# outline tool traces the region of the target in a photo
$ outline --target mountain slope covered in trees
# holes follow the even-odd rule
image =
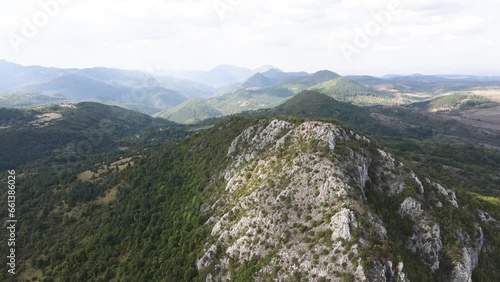
[[[292,279],[346,281],[385,279],[420,281],[474,279],[496,281],[500,274],[495,266],[500,245],[498,218],[500,214],[498,203],[455,187],[442,184],[425,173],[416,170],[404,160],[388,153],[374,140],[336,123],[304,120],[296,118],[264,119],[234,117],[221,121],[208,130],[195,132],[188,139],[166,142],[128,153],[130,165],[120,168],[111,157],[89,159],[59,175],[51,173],[51,167],[34,165],[18,168],[19,180],[25,190],[18,195],[21,205],[18,254],[20,275],[26,279],[76,281],[203,281],[207,278],[240,281],[260,281],[268,279]],[[13,112],[17,120],[22,119],[17,112]],[[94,178],[83,177],[94,172]],[[2,281],[10,278],[2,273]]]
[[[160,119],[154,119],[150,116],[118,107],[89,102],[75,104],[47,106],[25,109],[12,109],[0,108],[0,145],[1,155],[0,166],[2,170],[11,169],[23,164],[45,157],[53,156],[62,153],[68,158],[74,154],[83,155],[109,151],[129,146],[124,138],[153,126],[173,126],[172,122]]]

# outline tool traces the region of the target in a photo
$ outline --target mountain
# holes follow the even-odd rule
[[[186,79],[207,85],[216,88],[221,88],[223,89],[242,82],[244,81],[254,74],[254,71],[246,68],[229,65],[220,65],[208,71],[184,71],[170,72],[170,76],[171,75],[178,78]]]
[[[350,102],[357,104],[366,105],[385,104],[389,102],[380,102],[386,99],[390,100],[394,99],[394,96],[388,93],[374,90],[357,83],[345,77],[339,77],[320,83],[309,88],[309,89],[323,93],[341,101]]]
[[[315,73],[311,75],[308,75],[303,77],[299,77],[291,79],[284,83],[277,86],[279,88],[287,89],[291,91],[296,94],[315,85],[328,81],[341,77],[338,74],[327,70],[323,70]]]
[[[469,75],[455,74],[433,75],[416,74],[408,75],[396,75],[386,75],[382,77],[385,79],[391,81],[407,81],[436,82],[494,82],[500,82],[500,77],[496,76],[489,76]]]
[[[16,193],[16,277],[1,271],[0,281],[500,281],[498,262],[500,258],[500,130],[496,129],[499,110],[496,100],[476,93],[495,89],[494,81],[479,83],[473,77],[459,78],[416,75],[405,77],[343,77],[331,71],[321,71],[313,74],[284,72],[274,67],[264,69],[250,80],[255,89],[235,88],[222,95],[200,99],[190,99],[224,89],[164,76],[144,76],[139,72],[103,68],[54,70],[37,67],[23,67],[16,70],[20,77],[14,89],[26,89],[0,95],[0,103],[22,106],[32,103],[65,103],[18,109],[0,108],[0,182],[7,187],[15,169]],[[67,99],[92,99],[136,109],[190,125],[176,123],[119,107],[90,102],[68,103]],[[8,255],[11,251],[7,244],[0,244],[0,252]],[[9,232],[0,232],[0,241],[9,241]],[[402,106],[393,103],[414,100],[421,102]],[[3,62],[4,68],[15,70],[18,66]],[[7,221],[8,210],[0,215]],[[456,93],[461,88],[473,90]]]
[[[0,77],[2,78],[0,81],[0,92],[16,87],[24,86],[29,84],[40,83],[48,81],[54,79],[60,75],[65,73],[59,69],[55,68],[48,68],[36,66],[23,66],[5,61],[6,60],[0,60]]]
[[[283,120],[271,120],[250,127],[233,140],[228,150],[228,164],[222,174],[227,185],[222,185],[221,194],[211,199],[215,204],[205,206],[212,217],[210,237],[205,242],[203,255],[196,262],[196,267],[201,273],[214,279],[248,281],[302,279],[309,281],[324,280],[329,276],[350,281],[379,280],[422,281],[452,279],[457,281],[471,279],[473,270],[478,264],[485,239],[479,213],[473,209],[465,212],[461,208],[463,204],[454,192],[413,171],[367,139],[354,132],[330,123],[316,122],[291,123]],[[456,221],[439,212],[444,210],[460,216]],[[459,247],[452,246],[455,241],[463,242]]]
[[[44,100],[48,100],[41,98],[46,96],[53,97],[58,97],[63,101],[70,101],[74,102],[87,101],[93,101],[120,106],[150,114],[179,105],[187,99],[184,95],[174,90],[163,88],[158,86],[154,87],[131,88],[122,86],[111,85],[96,79],[81,75],[72,74],[62,76],[50,81],[42,83],[29,85],[8,91],[10,95],[25,101],[22,96],[35,97],[31,99]],[[23,102],[29,106],[29,103]]]
[[[444,111],[442,112],[450,111],[465,110],[474,108],[483,107],[493,104],[494,102],[482,96],[476,95],[470,95],[466,93],[457,93],[448,95],[440,96],[428,101],[420,102],[409,105],[407,107],[415,108],[432,112]]]
[[[257,89],[258,89],[274,85],[276,82],[276,80],[270,77],[269,77],[262,73],[256,73],[245,81],[240,87],[241,87],[248,90]]]
[[[155,125],[169,125],[173,124],[164,120],[155,120],[151,117],[143,114],[118,107],[89,102],[84,102],[76,104],[57,105],[25,109],[10,109],[0,108],[0,145],[2,158],[0,162],[0,169],[9,169],[44,157],[51,156],[59,152],[69,155],[88,155],[94,152],[103,152],[127,146],[123,138]]]
[[[304,76],[298,76],[277,75],[275,80],[264,74],[256,74],[239,88],[243,88],[253,84],[252,90],[246,90],[240,89],[231,93],[215,97],[209,98],[208,102],[225,115],[235,114],[242,112],[274,107],[284,102],[291,97],[304,90],[309,89],[321,92],[340,100],[364,105],[375,104],[378,102],[393,99],[392,95],[379,92],[356,83],[333,72],[329,71],[321,71],[312,75]],[[275,70],[275,74],[280,73]]]
[[[386,75],[382,77],[391,81],[412,82],[417,82],[417,81],[425,83],[432,82],[448,82],[450,79],[434,75],[414,74],[410,75]]]
[[[386,75],[381,78],[377,78],[362,76],[349,76],[349,78],[365,86],[373,88],[377,90],[395,93],[401,96],[407,104],[424,100],[429,100],[438,95],[451,94],[457,92],[474,92],[480,90],[486,91],[500,88],[500,81],[499,77],[483,76],[453,75],[432,75],[414,74],[412,75]]]
[[[178,92],[173,90],[160,87],[150,87],[143,90],[148,93],[149,96],[146,98],[149,102],[147,103],[153,105],[159,109],[166,109],[174,107],[182,103],[188,99],[184,96]]]
[[[188,98],[194,98],[207,97],[214,96],[219,90],[213,87],[200,83],[184,79],[176,78],[170,76],[160,74],[154,75],[155,81],[157,81],[160,86],[164,88],[173,90],[183,94],[182,95]]]
[[[275,69],[280,70],[280,69],[272,65],[264,65],[259,67],[254,70],[255,73],[263,73],[268,71],[272,69]]]
[[[500,277],[496,263],[499,259],[500,207],[496,198],[478,195],[450,186],[414,169],[404,160],[382,148],[375,140],[338,123],[294,118],[251,118],[233,117],[227,118],[208,129],[195,132],[190,137],[132,152],[124,156],[88,159],[57,177],[51,166],[33,165],[16,170],[23,189],[18,198],[23,204],[18,220],[24,224],[17,232],[18,243],[16,253],[26,261],[16,269],[20,276],[31,280],[92,281],[267,281],[325,281],[329,279],[336,281],[497,281]],[[7,281],[7,273],[1,272],[0,279]],[[0,241],[8,236],[2,231]]]
[[[287,73],[275,68],[272,68],[265,72],[255,74],[233,92],[209,98],[206,101],[223,115],[230,115],[240,113],[246,111],[253,111],[277,106],[298,93],[308,89],[322,92],[339,100],[360,105],[391,104],[395,104],[397,99],[393,94],[382,92],[359,84],[328,70],[319,71],[313,74],[301,73]]]
[[[375,136],[394,136],[422,140],[431,139],[435,141],[455,142],[490,146],[500,149],[500,132],[471,126],[446,116],[431,113],[409,107],[393,106],[375,106],[369,107],[359,106],[337,100],[328,95],[315,91],[304,91],[276,107],[253,113],[254,115],[275,116],[283,115],[307,118],[333,118]]]
[[[487,81],[494,82],[492,81],[500,82],[500,76],[487,76],[467,75],[453,74],[450,74],[446,75],[439,75],[442,77],[449,79],[461,80],[465,80],[473,82],[489,82]]]
[[[189,98],[198,97],[205,97],[214,95],[217,91],[212,87],[192,81],[184,80],[161,75],[151,75],[141,71],[99,67],[82,69],[67,69],[49,68],[37,66],[23,66],[0,60],[0,73],[3,79],[0,83],[0,106],[32,106],[57,102],[67,102],[94,101],[123,106],[135,110],[150,114],[161,111],[179,104]]]
[[[11,93],[35,93],[43,95],[58,94],[65,96],[69,100],[76,101],[80,101],[88,99],[97,99],[108,100],[119,99],[128,94],[128,89],[120,87],[113,86],[86,76],[73,74],[69,75],[65,75],[43,83],[29,85],[9,91]]]
[[[202,99],[192,99],[173,108],[166,111],[155,114],[155,116],[167,119],[175,122],[187,124],[195,123],[206,119],[213,118],[221,117],[222,113],[212,106],[206,101]]]
[[[94,79],[100,81],[116,86],[121,86],[134,88],[135,87],[147,87],[160,86],[153,76],[143,72],[135,70],[126,70],[110,68],[100,67],[93,67],[95,68],[75,69],[69,69],[68,71],[72,73],[80,75],[89,77]]]
[[[283,102],[286,98],[292,97],[295,93],[288,89],[277,87],[272,87],[263,89],[251,91],[239,90],[226,94],[207,99],[208,103],[209,103],[225,115],[237,114],[242,112],[262,109],[276,106]]]
[[[259,110],[265,108],[270,108],[278,105],[301,91],[306,89],[314,85],[318,85],[326,81],[339,78],[338,74],[326,70],[317,72],[311,75],[306,73],[286,73],[276,68],[272,68],[263,73],[257,73],[240,86],[237,90],[227,94],[209,98],[207,101],[224,115],[236,114],[245,111]]]
[[[328,70],[322,70],[315,73],[311,76],[304,79],[303,81],[304,85],[309,86],[311,86],[327,81],[340,77],[338,74]]]
[[[4,60],[0,60],[0,74],[2,74],[2,80],[0,83],[0,91],[4,91],[28,85],[42,83],[57,79],[62,76],[75,75],[84,76],[109,84],[117,86],[136,87],[142,86],[148,82],[152,77],[140,71],[126,70],[99,67],[82,69],[71,69],[51,68],[39,66],[24,66],[8,62]]]
[[[295,79],[299,77],[305,77],[311,75],[305,72],[284,72],[276,67],[272,67],[263,72],[254,74],[253,76],[249,78],[243,83],[239,87],[240,89],[247,90],[257,90],[262,89],[268,87],[275,86],[279,84],[283,84],[287,82]]]
[[[214,87],[223,87],[236,84],[245,80],[253,74],[253,71],[245,68],[228,65],[220,65],[204,73],[201,73],[197,80],[194,80],[205,84],[210,85]]]
[[[285,102],[272,109],[263,110],[262,113],[268,116],[291,116],[307,118],[321,117],[340,118],[345,114],[359,112],[357,111],[362,111],[362,108],[355,106],[351,104],[338,101],[331,97],[316,91],[303,91]]]
[[[471,125],[469,119],[459,119],[455,116],[449,116],[431,113],[417,109],[395,106],[360,107],[349,103],[341,102],[323,94],[313,91],[305,91],[293,97],[277,107],[246,114],[252,116],[259,116],[270,117],[281,116],[335,120],[371,135],[387,148],[411,161],[419,169],[453,186],[484,194],[500,196],[498,188],[500,177],[497,164],[500,160],[500,131],[477,124]]]
[[[349,76],[344,76],[346,77],[353,81],[364,85],[365,84],[370,84],[368,85],[375,84],[384,83],[385,81],[384,79],[372,76],[366,75],[347,75]]]
[[[0,107],[13,108],[19,108],[35,106],[44,105],[55,104],[59,103],[68,102],[68,100],[65,96],[58,94],[54,94],[46,95],[30,93],[19,93],[15,94],[10,92],[9,94],[0,94]]]

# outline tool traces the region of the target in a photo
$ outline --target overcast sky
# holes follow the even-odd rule
[[[289,71],[329,69],[344,74],[366,74],[379,75],[391,73],[452,73],[500,75],[500,0],[416,0],[412,1],[374,0],[159,0],[35,0],[12,1],[0,0],[0,58],[21,64],[63,67],[85,67],[102,66],[132,69],[209,69],[220,64],[229,64],[253,68],[270,64]],[[52,3],[43,9],[41,3]]]

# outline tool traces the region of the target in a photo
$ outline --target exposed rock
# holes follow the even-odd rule
[[[422,195],[424,195],[424,188],[422,183],[418,177],[416,176],[414,172],[412,172],[411,175],[417,185],[417,189],[419,194]]]
[[[404,266],[403,262],[399,262],[398,265],[397,270],[398,278],[400,282],[409,282],[409,281],[406,276],[406,275],[403,271]]]
[[[217,249],[217,246],[215,245],[211,245],[211,246],[205,254],[196,262],[196,266],[198,270],[200,270],[209,265],[212,263],[214,257],[215,257]]]
[[[406,277],[406,275],[403,270],[404,265],[401,261],[395,268],[392,261],[387,261],[383,263],[378,261],[373,263],[373,266],[369,272],[370,281],[378,281],[382,282],[389,281],[393,281],[410,282]]]
[[[380,149],[378,149],[378,151],[383,158],[387,160],[389,165],[393,168],[395,167],[395,159],[388,153]]]
[[[445,196],[445,199],[451,204],[455,207],[458,208],[458,203],[457,201],[455,192],[449,189],[446,189],[439,184],[437,183],[435,183],[426,178],[426,181],[434,187],[441,195]]]
[[[211,234],[213,236],[221,231],[227,223],[228,221],[228,213],[224,214],[220,220],[218,221],[217,222],[212,229]]]
[[[430,268],[432,272],[436,271],[440,265],[440,261],[439,257],[442,250],[442,245],[440,228],[438,224],[430,222],[425,222],[428,220],[420,220],[414,227],[414,233],[409,239],[407,244],[407,248],[413,252],[418,254],[426,265]]]
[[[422,212],[421,203],[411,197],[407,197],[400,206],[399,213],[402,217],[407,216],[408,216],[412,217],[421,213]]]
[[[472,282],[472,273],[474,269],[478,266],[479,262],[479,257],[482,247],[484,243],[484,237],[482,229],[477,225],[476,234],[474,239],[474,244],[471,244],[469,236],[467,233],[461,232],[462,242],[467,246],[462,249],[462,260],[456,263],[455,267],[453,271],[453,281],[462,282],[460,281]]]
[[[247,129],[234,140],[228,150],[228,155],[235,155],[238,149],[243,150],[243,151],[236,155],[236,161],[233,167],[237,167],[246,162],[247,162],[256,157],[261,150],[266,147],[277,141],[277,137],[281,135],[283,131],[293,127],[290,123],[280,120],[272,120],[268,126],[264,128],[254,126]],[[244,144],[248,144],[248,146],[241,146]]]
[[[347,241],[351,240],[351,233],[354,228],[357,228],[357,222],[354,214],[351,210],[344,208],[333,216],[332,217],[330,223],[330,227],[332,231],[332,240],[335,240],[339,238],[343,238],[346,242]]]
[[[478,211],[478,215],[481,220],[482,221],[486,223],[492,223],[497,224],[500,222],[494,218],[489,214],[483,211],[479,210]]]
[[[259,267],[253,277],[256,282],[272,276],[275,281],[289,281],[299,272],[303,280],[316,281],[322,277],[335,279],[341,273],[350,274],[357,281],[410,281],[404,271],[404,262],[396,258],[372,257],[368,265],[362,255],[368,251],[373,256],[389,238],[384,220],[367,204],[369,192],[398,201],[400,207],[392,211],[397,220],[413,222],[412,233],[401,238],[405,248],[415,253],[415,257],[433,272],[439,271],[443,249],[441,228],[432,210],[448,206],[458,207],[455,192],[418,175],[385,151],[373,148],[369,139],[330,123],[310,121],[297,125],[274,119],[269,123],[248,128],[233,141],[228,151],[229,166],[222,174],[227,182],[226,188],[209,210],[211,217],[206,224],[213,224],[211,235],[200,258],[196,264],[198,270],[213,269],[206,277],[211,281],[231,281],[231,270],[266,258],[266,264]],[[461,262],[455,262],[454,277],[468,280],[477,264],[483,240],[482,231],[475,241],[465,232],[454,234],[465,245]],[[493,222],[491,216],[478,210],[478,216],[484,222]],[[420,179],[426,179],[426,191]]]

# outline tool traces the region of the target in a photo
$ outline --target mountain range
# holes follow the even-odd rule
[[[174,107],[187,100],[192,98],[212,96],[233,84],[245,79],[254,73],[249,70],[228,66],[222,66],[206,72],[198,72],[194,81],[167,75],[151,74],[140,71],[124,70],[108,68],[69,69],[51,68],[36,66],[23,66],[0,60],[0,73],[2,77],[0,84],[0,106],[14,107],[40,105],[57,102],[69,102],[96,101],[114,105],[118,105],[150,114]]]
[[[334,72],[325,70],[310,74],[306,72],[285,72],[274,66],[264,66],[255,70],[227,65],[221,65],[207,71],[160,71],[150,74],[140,71],[105,68],[101,67],[82,69],[66,69],[35,66],[23,66],[1,60],[0,65],[0,72],[3,78],[0,84],[0,106],[11,107],[22,107],[55,103],[91,101],[115,105],[183,123],[191,123],[206,119],[277,106],[303,90],[315,90],[339,100],[359,105],[400,105],[429,100],[437,96],[458,93],[471,93],[482,95],[490,89],[500,88],[500,78],[462,75],[388,75],[383,77],[363,76],[341,76]]]
[[[312,90],[306,90],[295,95],[276,107],[203,122],[197,125],[181,125],[122,108],[92,102],[0,110],[1,180],[7,180],[5,170],[15,169],[17,174],[19,210],[16,257],[25,262],[18,266],[16,280],[34,281],[330,281],[497,281],[500,277],[496,261],[500,260],[500,199],[498,167],[500,152],[492,148],[500,145],[500,131],[486,130],[421,108],[394,106],[358,106]],[[0,280],[9,281],[10,275],[2,271]],[[7,232],[0,232],[0,240],[6,240]],[[0,249],[7,252],[5,244]]]

